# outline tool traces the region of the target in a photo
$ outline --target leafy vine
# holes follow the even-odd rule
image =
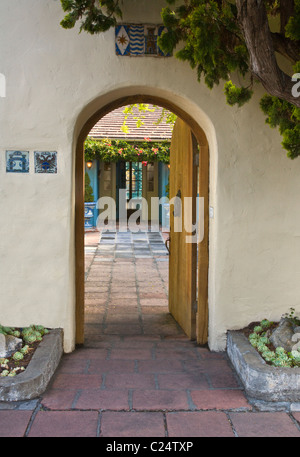
[[[131,142],[124,140],[101,139],[87,138],[84,145],[85,155],[85,161],[99,160],[105,162],[116,162],[121,160],[125,161],[140,162],[155,162],[159,161],[168,164],[170,155],[170,141],[166,140],[158,142],[152,142],[149,138],[145,138],[145,140],[140,142]]]

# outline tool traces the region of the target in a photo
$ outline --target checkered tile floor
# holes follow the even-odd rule
[[[163,257],[168,256],[168,250],[166,249],[165,242],[160,232],[140,232],[136,233],[126,232],[104,232],[101,236],[98,246],[86,246],[85,251],[88,253],[95,253],[95,261],[108,261],[119,258],[120,259],[133,258],[142,258]],[[168,260],[166,257],[164,260]]]

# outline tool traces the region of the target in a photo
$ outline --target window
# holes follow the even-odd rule
[[[134,199],[138,199],[142,197],[142,162],[126,162],[126,196],[127,200]]]
[[[107,191],[111,190],[111,163],[104,163],[103,178],[103,187],[104,191]]]
[[[152,163],[148,163],[147,166],[147,188],[148,192],[153,192],[154,190],[154,164]]]

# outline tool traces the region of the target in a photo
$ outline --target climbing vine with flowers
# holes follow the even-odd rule
[[[143,162],[145,165],[148,162],[155,162],[159,161],[168,164],[170,155],[170,141],[166,140],[158,142],[153,142],[150,138],[145,138],[144,141],[140,141],[132,142],[124,140],[98,139],[87,138],[84,145],[85,157],[85,161],[99,160],[105,162],[116,162],[121,160],[135,162]]]

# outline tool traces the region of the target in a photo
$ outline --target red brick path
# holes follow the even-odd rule
[[[109,246],[102,250],[98,247],[99,233],[91,233],[87,235],[86,260],[86,341],[84,347],[76,349],[73,353],[64,355],[57,371],[46,392],[39,399],[14,404],[0,403],[0,437],[28,436],[33,437],[61,436],[78,437],[230,437],[273,436],[300,437],[300,412],[257,412],[247,401],[242,388],[224,353],[213,353],[188,340],[168,312],[167,303],[168,259],[161,251],[150,255],[146,252],[133,255],[125,252],[119,257]]]

